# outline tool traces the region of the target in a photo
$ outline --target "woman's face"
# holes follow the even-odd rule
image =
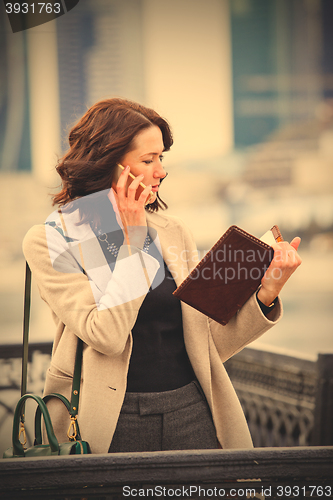
[[[155,196],[148,201],[151,203],[155,201],[161,180],[167,175],[162,165],[163,153],[164,147],[162,134],[160,128],[156,126],[151,126],[138,134],[134,140],[134,148],[123,157],[121,163],[124,167],[129,166],[131,171],[134,176],[141,174],[145,175],[142,181],[145,185],[151,185]],[[130,178],[128,183],[132,182]],[[115,189],[116,185],[112,185]]]

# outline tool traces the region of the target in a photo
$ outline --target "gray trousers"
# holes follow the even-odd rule
[[[219,447],[211,414],[208,404],[201,388],[197,382],[193,382],[185,386],[175,390],[156,393],[126,393],[124,401],[113,439],[108,453],[123,452],[154,451],[200,449],[215,449]]]

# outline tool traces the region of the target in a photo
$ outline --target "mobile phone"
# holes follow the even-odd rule
[[[118,171],[115,177],[114,182],[117,183],[120,175],[125,168],[121,164],[117,163]],[[156,194],[152,191],[150,191],[150,193],[147,198],[145,204],[145,205],[149,204],[155,195]],[[143,182],[140,182],[139,185],[140,186],[144,189],[147,187]],[[129,177],[134,180],[136,178],[135,177],[130,171],[129,173]],[[141,195],[142,190],[138,190],[137,193],[137,197]]]

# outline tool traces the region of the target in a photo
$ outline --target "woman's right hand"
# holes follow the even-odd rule
[[[120,217],[123,226],[124,236],[124,244],[130,245],[143,248],[144,241],[147,235],[147,226],[145,210],[145,204],[152,188],[151,186],[147,186],[140,194],[138,191],[139,185],[145,176],[142,173],[129,183],[129,176],[130,168],[128,165],[121,174],[117,183],[113,191],[117,206],[113,206],[115,211]],[[111,189],[108,196],[112,203]]]

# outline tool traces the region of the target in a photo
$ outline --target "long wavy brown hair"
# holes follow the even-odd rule
[[[135,137],[142,131],[154,125],[158,126],[162,132],[164,151],[168,151],[173,143],[172,133],[166,120],[153,110],[135,102],[118,98],[113,98],[100,101],[93,105],[70,131],[69,136],[69,150],[58,162],[56,169],[62,180],[62,188],[60,192],[53,196],[53,205],[64,206],[82,197],[110,189],[117,164],[121,163],[123,156],[133,149]],[[95,218],[91,212],[91,207],[89,203],[81,203],[80,208],[81,224]],[[156,200],[145,208],[152,212],[168,207],[158,195]]]

